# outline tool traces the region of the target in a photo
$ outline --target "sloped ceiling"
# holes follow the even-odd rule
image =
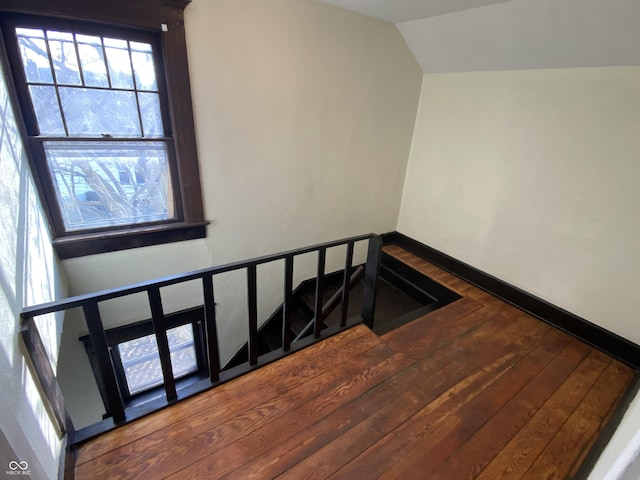
[[[370,16],[396,23],[426,18],[503,2],[512,0],[321,0],[321,1]]]
[[[640,65],[640,0],[392,0],[321,0],[335,5],[396,23],[423,70],[428,73],[582,67]]]

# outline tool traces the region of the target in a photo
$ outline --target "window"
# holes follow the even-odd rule
[[[171,140],[166,137],[162,111],[166,109],[166,103],[160,94],[156,72],[157,50],[151,41],[139,41],[78,33],[78,29],[26,28],[15,28],[26,83],[38,130],[38,136],[32,136],[32,145],[44,159],[53,185],[65,232],[89,230],[105,227],[172,220],[178,217],[173,196],[174,191],[169,159],[172,148]],[[139,182],[131,183],[131,173]],[[124,170],[125,182],[120,181]]]
[[[117,345],[117,353],[113,352],[119,363],[119,370],[124,372],[120,381],[126,388],[126,392],[129,397],[143,392],[163,384],[163,378],[155,335],[146,335],[146,336],[123,342]],[[173,371],[175,380],[184,377],[199,370],[197,361],[193,330],[193,326],[189,324],[174,328],[167,331],[167,335]]]
[[[123,402],[129,407],[141,404],[162,394],[164,382],[156,340],[151,320],[145,320],[134,324],[113,328],[105,331],[106,338]],[[167,315],[165,319],[168,327],[166,331],[173,373],[178,389],[205,378],[208,372],[203,327],[203,310],[201,306]],[[107,413],[105,417],[111,416],[105,388],[102,382],[89,334],[79,338],[83,344],[88,356]]]
[[[176,84],[175,74],[165,63],[185,63],[184,32],[163,37],[159,23],[154,30],[37,16],[7,15],[2,19],[1,28],[32,157],[32,163],[54,235],[54,244],[62,258],[201,237],[207,233],[203,213],[189,93],[169,89],[167,85],[184,86],[184,71]],[[154,4],[156,10],[166,9],[149,0],[133,2]],[[187,117],[184,127],[178,122]],[[63,5],[72,2],[55,0]]]

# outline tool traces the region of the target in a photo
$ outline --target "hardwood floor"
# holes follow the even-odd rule
[[[399,248],[391,245],[384,250],[461,294],[464,298],[380,337],[360,325],[259,370],[93,440],[77,450],[77,479],[147,478],[152,479],[273,479],[369,479],[373,478],[460,479],[562,479],[573,476],[633,378],[633,371],[619,362]]]

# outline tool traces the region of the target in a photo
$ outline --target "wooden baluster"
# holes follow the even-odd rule
[[[347,249],[345,263],[342,286],[343,286],[341,304],[341,317],[340,326],[345,328],[347,320],[349,299],[351,287],[350,274],[353,262],[354,242],[349,242],[347,245]]]
[[[363,295],[363,301],[362,305],[361,316],[364,322],[369,328],[373,328],[376,298],[376,286],[380,268],[382,241],[381,236],[375,235],[369,241],[367,257],[367,261],[365,269]]]
[[[203,277],[203,287],[204,301],[206,346],[208,362],[209,376],[212,383],[219,380],[220,364],[216,321],[215,302],[213,282],[213,275],[207,275]]]
[[[257,280],[256,265],[255,264],[247,266],[247,281],[248,303],[249,329],[248,349],[249,355],[249,362],[251,366],[257,364],[258,354],[257,320]]]
[[[323,307],[324,283],[324,276],[326,257],[326,248],[323,247],[318,250],[317,272],[316,283],[315,308],[314,337],[319,338],[321,334],[321,331],[324,318],[322,313]]]
[[[293,306],[293,298],[292,294],[293,286],[293,265],[294,259],[292,255],[290,255],[285,258],[285,266],[284,293],[283,316],[283,322],[282,343],[284,351],[289,351],[292,341],[291,318],[291,314]]]
[[[96,356],[96,360],[98,367],[106,392],[110,412],[113,418],[114,423],[120,423],[125,421],[126,417],[122,397],[116,379],[106,337],[97,302],[92,302],[84,305],[83,310],[89,332],[90,340]]]
[[[160,291],[158,287],[153,287],[148,290],[149,303],[152,315],[152,322],[158,348],[158,352],[164,381],[164,385],[167,401],[172,402],[177,399],[177,395],[175,381],[171,362],[169,346],[166,329],[164,323],[164,315]]]

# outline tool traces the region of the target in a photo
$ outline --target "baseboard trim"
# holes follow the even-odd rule
[[[549,324],[566,332],[628,365],[636,370],[640,370],[640,346],[620,336],[510,284],[435,249],[417,241],[401,233],[395,231],[381,235],[384,245],[393,244],[400,246],[410,252],[415,254],[474,285],[511,304]]]

